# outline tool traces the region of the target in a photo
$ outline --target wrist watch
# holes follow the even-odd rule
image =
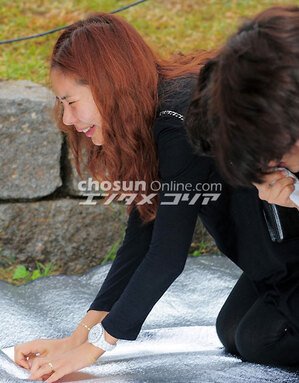
[[[116,346],[116,344],[111,344],[105,340],[105,331],[101,323],[99,323],[94,326],[93,326],[89,332],[88,337],[88,342],[94,345],[95,346],[100,348],[105,351],[109,351],[113,350]]]

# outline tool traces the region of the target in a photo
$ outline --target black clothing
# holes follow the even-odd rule
[[[247,276],[243,273],[234,287],[219,313],[216,322],[216,328],[218,336],[225,347],[226,351],[236,355],[241,356],[242,360],[247,361],[272,365],[298,365],[299,361],[298,355],[299,343],[299,338],[289,325],[287,320],[277,309],[271,302],[266,302],[263,295],[258,294],[254,285]]]
[[[271,302],[299,335],[299,287],[299,241],[295,240],[279,244],[271,241],[261,209],[261,205],[256,188],[232,188],[221,179],[211,158],[195,155],[186,137],[183,121],[171,116],[161,116],[156,118],[154,126],[154,135],[158,150],[161,181],[166,183],[172,181],[192,184],[188,201],[181,199],[177,205],[162,204],[169,200],[168,191],[160,191],[160,201],[155,221],[142,226],[138,211],[135,207],[129,217],[124,241],[98,294],[88,310],[110,311],[101,323],[106,331],[116,338],[131,340],[136,339],[144,321],[155,304],[183,270],[188,253],[198,215],[209,232],[214,238],[219,249],[243,270],[254,284],[258,294],[263,294],[264,302]],[[188,107],[189,95],[195,80],[180,79],[183,91],[179,91],[179,85],[172,94],[172,98],[161,105],[159,110],[173,110],[184,115]],[[219,198],[204,205],[202,195],[193,205],[189,202],[199,192],[195,189],[197,183],[217,183],[222,185],[222,190]]]

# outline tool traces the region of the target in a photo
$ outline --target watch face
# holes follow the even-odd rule
[[[98,341],[100,338],[103,332],[103,327],[99,324],[97,324],[91,329],[88,336],[88,340],[93,343]]]

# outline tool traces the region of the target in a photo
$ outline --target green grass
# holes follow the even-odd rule
[[[60,270],[58,265],[53,263],[52,261],[46,265],[44,265],[37,261],[35,261],[37,268],[33,270],[27,268],[23,265],[19,264],[15,256],[1,256],[2,249],[0,246],[0,264],[9,264],[9,266],[4,267],[0,266],[0,280],[4,280],[14,285],[21,285],[38,278],[56,274],[60,274],[61,270]]]
[[[274,2],[267,0],[150,0],[146,2],[119,14],[136,28],[152,48],[167,56],[174,52],[180,51],[186,53],[202,49],[212,49],[220,46],[242,21],[244,17],[249,17],[272,5],[289,4],[299,5],[299,0]],[[13,39],[43,32],[70,24],[86,16],[89,12],[98,11],[108,12],[134,1],[132,0],[67,0],[63,1],[37,0],[26,1],[20,0],[0,0],[0,40]],[[49,85],[49,57],[59,32],[50,35],[16,43],[1,45],[0,62],[0,79],[25,79],[44,85]],[[20,266],[12,262],[9,268],[0,268],[0,278],[15,283],[54,273],[50,266],[38,265],[38,269],[31,274],[24,266]],[[115,257],[116,251],[121,239],[119,239],[112,247],[103,262],[110,261]],[[206,252],[208,246],[204,242],[190,255],[197,256]]]
[[[53,266],[52,262],[48,263],[47,265],[43,265],[42,263],[36,261],[37,269],[35,269],[31,274],[29,270],[28,271],[24,265],[19,265],[14,271],[14,273],[12,277],[13,280],[22,280],[24,284],[25,283],[32,280],[42,277],[48,276],[52,274],[53,270],[54,270],[58,267]]]
[[[276,4],[290,4],[290,1],[275,2],[266,0],[221,0],[150,0],[146,2],[119,14],[134,26],[151,46],[167,56],[173,52],[180,51],[185,53],[201,49],[209,49],[218,47],[235,29],[243,17],[252,16],[263,9]],[[39,33],[72,23],[93,11],[110,11],[134,1],[132,0],[68,0],[64,1],[34,0],[24,2],[23,0],[0,0],[0,40],[16,38]],[[34,39],[1,46],[0,63],[0,79],[27,79],[43,85],[49,85],[48,77],[49,59],[52,48],[59,34],[57,33]],[[299,5],[299,0],[295,0],[291,3]]]

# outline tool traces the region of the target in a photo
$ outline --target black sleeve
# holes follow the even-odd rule
[[[142,225],[138,209],[134,207],[130,214],[127,224],[124,241],[122,245],[118,250],[116,256],[99,292],[87,311],[91,310],[104,311],[110,311],[115,302],[117,301],[128,283],[132,275],[147,252],[150,244],[152,234],[153,224],[152,222]]]
[[[115,303],[109,313],[102,322],[104,328],[111,335],[119,339],[136,340],[143,323],[155,304],[179,275],[183,271],[191,242],[197,218],[199,200],[194,203],[190,203],[196,192],[190,191],[188,200],[181,198],[179,204],[165,204],[174,200],[167,195],[168,190],[160,191],[160,199],[157,213],[154,223],[152,236],[149,248],[144,258],[134,273],[119,299]],[[195,157],[187,140],[182,120],[172,117],[158,117],[154,127],[155,137],[158,147],[160,173],[163,184],[173,182],[194,184],[207,178],[209,170],[205,158]]]

